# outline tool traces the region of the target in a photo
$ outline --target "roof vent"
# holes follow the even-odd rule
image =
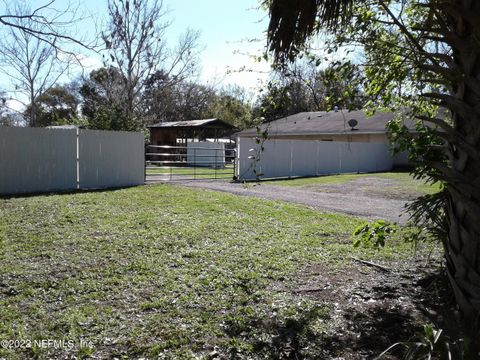
[[[339,108],[338,106],[334,106],[334,112],[338,112]]]
[[[348,125],[351,127],[351,131],[354,131],[359,130],[354,127],[358,125],[358,121],[355,119],[351,119],[348,121]]]

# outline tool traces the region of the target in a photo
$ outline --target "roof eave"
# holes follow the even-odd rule
[[[314,133],[310,132],[282,133],[272,133],[267,135],[270,137],[295,136],[321,136],[344,135],[367,135],[388,134],[384,131],[345,131],[347,132],[341,131],[343,132],[328,132]],[[237,133],[236,135],[239,137],[247,137],[256,136],[256,133],[244,133],[246,134]],[[410,131],[413,132],[415,131]]]

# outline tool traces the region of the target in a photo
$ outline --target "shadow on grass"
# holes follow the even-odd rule
[[[424,324],[431,323],[438,327],[445,328],[446,324],[441,322],[451,310],[451,293],[443,287],[439,292],[439,286],[447,286],[442,275],[436,274],[427,276],[416,283],[412,283],[411,297],[399,306],[395,300],[398,296],[398,290],[390,285],[373,287],[374,292],[368,294],[376,301],[365,302],[356,306],[350,304],[340,305],[342,312],[326,311],[327,305],[319,303],[312,308],[299,310],[296,315],[284,318],[270,317],[263,319],[252,317],[241,322],[227,321],[225,331],[230,338],[240,338],[250,344],[250,351],[260,358],[277,359],[374,359],[395,343],[410,343],[420,340]],[[383,356],[384,360],[402,359],[406,348],[402,346],[396,346]],[[234,347],[230,347],[229,359],[246,358]],[[323,324],[322,331],[318,332],[318,324]]]
[[[277,359],[304,359],[305,355],[302,349],[307,343],[309,347],[321,347],[324,343],[324,339],[316,335],[312,329],[312,325],[319,320],[325,318],[325,312],[323,307],[318,307],[302,313],[297,318],[288,318],[281,321],[277,319],[252,319],[240,326],[231,322],[227,322],[226,334],[233,338],[241,337],[247,340],[251,345],[251,351],[260,358]],[[230,359],[243,358],[235,347],[230,348]]]
[[[146,185],[146,183],[142,184],[121,186],[116,186],[101,188],[88,188],[78,189],[56,190],[48,190],[42,191],[21,193],[9,194],[0,194],[0,200],[6,200],[19,198],[41,197],[70,195],[88,193],[105,193],[120,190],[126,189],[133,188]]]

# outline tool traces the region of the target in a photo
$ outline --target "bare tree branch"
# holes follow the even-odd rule
[[[147,82],[154,73],[161,72],[172,82],[182,81],[190,76],[196,71],[198,62],[198,43],[199,33],[189,30],[181,38],[175,49],[168,49],[165,39],[165,32],[171,22],[166,19],[167,12],[163,6],[163,1],[159,0],[150,1],[144,0],[137,0],[132,3],[125,0],[110,0],[108,7],[110,22],[108,28],[103,32],[102,36],[109,53],[111,63],[118,69],[124,80],[126,99],[125,104],[125,111],[132,124],[141,125],[137,115],[141,110],[141,95],[145,88]]]
[[[12,14],[7,16],[12,25],[7,29],[4,37],[0,39],[0,70],[14,81],[16,89],[23,93],[28,100],[29,112],[28,116],[30,126],[36,126],[36,98],[55,84],[71,65],[72,57],[60,61],[58,55],[59,49],[57,45],[57,38],[52,36],[52,40],[45,41],[38,35],[46,32],[42,30],[47,20],[36,14],[54,2],[52,1],[47,4],[33,11],[26,4],[18,2],[7,10]]]
[[[7,10],[8,14],[0,15],[0,24],[9,27],[14,28],[30,35],[38,40],[46,43],[53,47],[56,51],[74,56],[76,54],[61,44],[63,42],[77,45],[86,50],[93,51],[97,51],[98,47],[95,41],[90,43],[80,38],[69,35],[67,30],[74,24],[84,19],[84,17],[78,15],[78,8],[73,8],[70,2],[64,10],[59,10],[52,7],[56,0],[51,0],[32,10],[27,6],[20,7],[15,5],[12,9],[11,3],[6,3]],[[19,5],[20,1],[15,4]]]

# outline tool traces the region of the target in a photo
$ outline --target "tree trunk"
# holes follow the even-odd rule
[[[37,125],[36,122],[36,107],[34,91],[34,86],[33,81],[30,85],[30,118],[29,125],[30,127],[34,127]]]
[[[455,294],[456,300],[465,322],[468,334],[472,339],[477,351],[480,346],[480,194],[480,157],[473,157],[458,147],[450,144],[451,166],[457,180],[448,184],[447,188],[449,199],[446,210],[449,228],[445,248],[448,275]],[[478,87],[480,79],[480,0],[446,0],[441,6],[449,30],[456,34],[450,41],[447,33],[443,33],[453,50],[453,58],[458,71],[462,74],[461,78],[452,81],[453,96],[459,103],[450,102],[442,104],[451,110],[455,130],[480,154],[480,93]]]

